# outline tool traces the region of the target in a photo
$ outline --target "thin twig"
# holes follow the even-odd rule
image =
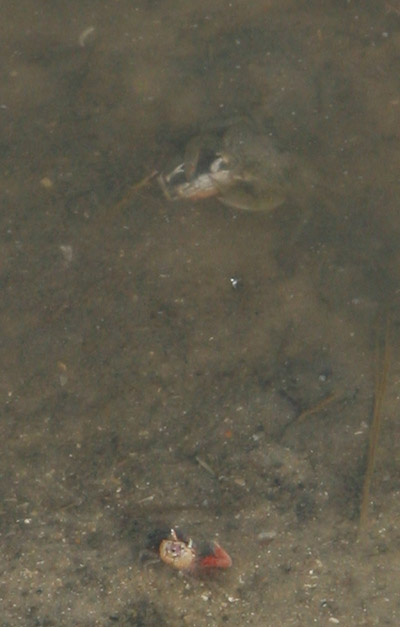
[[[332,394],[327,397],[323,399],[316,405],[312,407],[301,412],[299,416],[297,417],[296,422],[302,421],[307,417],[316,413],[324,409],[336,399],[337,394]]]
[[[113,213],[120,210],[128,204],[137,191],[147,186],[152,179],[158,174],[158,170],[154,170],[154,171],[145,177],[140,181],[132,186],[122,199],[115,204],[112,209]]]
[[[370,428],[368,454],[361,499],[359,525],[360,532],[363,530],[367,521],[368,508],[370,499],[370,491],[372,479],[376,458],[377,448],[382,420],[382,408],[387,386],[387,380],[390,363],[390,322],[387,318],[382,360],[380,356],[379,344],[376,349],[376,368],[375,387],[373,416]]]

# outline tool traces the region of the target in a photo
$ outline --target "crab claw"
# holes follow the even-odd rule
[[[210,549],[210,551],[206,553],[199,557],[199,565],[200,569],[224,569],[228,568],[232,566],[232,560],[228,553],[221,547],[218,543],[214,542]]]

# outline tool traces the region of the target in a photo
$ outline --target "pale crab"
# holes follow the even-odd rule
[[[168,532],[164,529],[158,529],[152,532],[149,537],[148,548],[153,552],[157,553],[162,562],[179,571],[196,575],[218,569],[228,569],[232,564],[231,558],[225,550],[216,542],[208,543],[204,543],[199,546],[195,544],[192,538],[188,538],[180,531],[175,528],[171,528]]]
[[[197,557],[192,538],[187,541],[178,538],[177,533],[175,529],[171,529],[170,533],[170,537],[162,540],[159,547],[159,555],[161,560],[165,563],[179,570],[192,570],[197,558]]]
[[[255,125],[246,119],[241,119],[223,127],[222,131],[203,133],[192,138],[187,145],[183,161],[169,173],[159,175],[158,180],[165,196],[170,200],[195,200],[215,196],[224,204],[239,209],[257,211],[271,210],[283,203],[286,197],[291,163],[288,155],[277,150],[269,133],[262,133]]]

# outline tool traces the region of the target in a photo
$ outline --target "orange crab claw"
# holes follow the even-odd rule
[[[217,568],[224,569],[228,568],[232,566],[232,560],[228,553],[217,543],[212,544],[212,551],[203,556],[199,558],[199,567],[202,569],[212,569]]]

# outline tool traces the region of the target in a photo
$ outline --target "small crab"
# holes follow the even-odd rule
[[[179,539],[175,530],[171,528],[170,537],[161,541],[159,548],[159,556],[163,562],[179,570],[191,570],[196,561],[197,557],[193,542],[191,537],[187,542]]]
[[[229,185],[232,181],[232,173],[227,169],[226,164],[223,158],[215,155],[215,159],[210,163],[209,170],[196,175],[192,178],[187,178],[187,165],[185,162],[180,164],[167,175],[159,175],[158,181],[165,196],[168,200],[191,199],[196,200],[217,195],[220,193],[221,187]]]
[[[219,195],[221,190],[231,185],[233,174],[228,165],[228,160],[224,158],[220,151],[222,139],[221,134],[216,133],[202,133],[191,138],[185,148],[183,161],[169,173],[158,177],[158,181],[167,200],[180,200],[185,199],[196,200]]]
[[[290,162],[287,155],[276,149],[270,135],[262,132],[249,121],[243,119],[219,129],[213,134],[196,135],[187,144],[183,161],[169,173],[159,175],[158,182],[167,200],[196,200],[214,196],[224,204],[235,208],[253,211],[271,210],[284,202],[287,191],[287,184]]]
[[[187,538],[179,531],[173,528],[169,532],[168,536],[160,530],[152,534],[151,545],[152,549],[156,551],[163,562],[172,567],[180,571],[196,575],[216,569],[224,569],[229,568],[232,564],[232,560],[226,551],[216,542],[197,547],[191,538]]]

